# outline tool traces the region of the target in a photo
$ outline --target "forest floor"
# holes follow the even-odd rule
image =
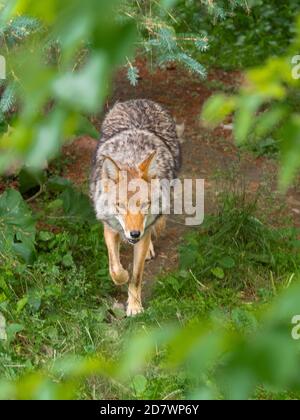
[[[205,179],[205,215],[213,213],[216,207],[215,202],[222,186],[232,176],[238,178],[230,181],[244,185],[246,194],[255,195],[260,190],[265,190],[265,194],[275,196],[274,211],[268,219],[274,226],[281,225],[288,219],[296,226],[300,226],[300,188],[292,187],[285,197],[276,192],[277,185],[278,163],[273,156],[259,156],[247,149],[241,150],[234,145],[231,124],[222,125],[213,130],[206,128],[200,118],[203,103],[215,92],[235,92],[242,83],[241,73],[234,71],[210,70],[207,80],[202,81],[198,78],[175,66],[164,70],[150,71],[143,62],[139,62],[140,78],[138,86],[134,87],[129,84],[125,71],[120,71],[115,79],[113,92],[106,105],[102,116],[95,116],[93,122],[101,134],[101,124],[104,114],[112,107],[115,102],[138,98],[145,98],[154,100],[168,108],[178,123],[185,123],[185,129],[183,149],[183,162],[180,178],[197,179]],[[160,274],[178,269],[178,247],[187,233],[194,229],[185,225],[184,220],[181,216],[172,216],[168,218],[167,228],[163,235],[155,244],[156,258],[148,263],[145,270],[145,281],[144,292],[148,297],[154,279]],[[88,187],[91,160],[98,142],[90,137],[82,136],[63,149],[67,164],[63,175],[86,191]],[[132,257],[132,247],[124,246],[121,257],[130,268]],[[269,206],[268,201],[261,199],[260,206]]]

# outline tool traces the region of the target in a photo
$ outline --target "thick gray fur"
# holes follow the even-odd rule
[[[181,156],[180,143],[177,135],[175,122],[170,113],[160,105],[152,101],[143,99],[139,99],[116,103],[108,113],[103,123],[101,133],[101,139],[98,145],[93,164],[90,188],[91,196],[96,209],[101,191],[102,168],[105,157],[110,157],[122,167],[130,167],[135,168],[149,156],[152,152],[156,151],[155,168],[156,176],[160,179],[175,179],[181,166]],[[101,215],[97,214],[98,218],[101,219]]]

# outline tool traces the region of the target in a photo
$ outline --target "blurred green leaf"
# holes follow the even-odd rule
[[[109,66],[108,57],[103,53],[94,53],[89,60],[85,67],[77,73],[70,72],[63,75],[55,81],[53,87],[56,98],[63,101],[66,104],[80,111],[92,112],[96,112],[100,110],[103,104],[107,92],[109,71],[108,72]]]
[[[236,110],[235,118],[234,131],[236,140],[239,145],[245,142],[254,124],[255,120],[255,114],[259,108],[262,103],[262,98],[258,95],[254,95],[250,96],[246,95],[240,97],[238,101],[237,112]]]
[[[81,135],[87,135],[93,138],[98,140],[100,135],[99,132],[95,127],[89,120],[89,119],[83,116],[79,116],[78,119],[78,127],[76,131],[76,134],[80,136]]]
[[[235,110],[237,104],[235,96],[229,97],[225,95],[221,94],[214,95],[205,102],[202,112],[202,119],[208,124],[213,126],[217,126],[219,124],[229,115]]]
[[[26,161],[27,166],[33,168],[43,168],[47,163],[47,159],[50,159],[56,156],[58,153],[62,144],[62,140],[61,135],[63,125],[65,117],[64,111],[58,109],[53,111],[38,128],[34,142],[27,156]]]
[[[163,8],[168,9],[173,7],[177,4],[178,0],[161,0],[161,4]]]
[[[281,168],[279,178],[281,190],[286,190],[287,188],[293,180],[300,166],[300,158],[299,160],[300,152],[300,115],[294,115],[289,119],[288,119],[281,131],[281,135],[284,141],[280,143],[281,163]]]
[[[286,107],[282,106],[278,106],[271,109],[261,114],[257,119],[255,123],[256,124],[255,129],[257,136],[262,137],[266,136],[276,125],[280,125],[280,124],[287,113],[287,111]]]
[[[144,375],[135,375],[132,380],[132,386],[137,397],[141,397],[145,391],[145,390],[147,386],[147,380]]]
[[[27,262],[33,262],[35,255],[35,249],[34,245],[36,229],[35,228],[35,221],[28,206],[20,194],[20,193],[14,190],[8,190],[0,196],[0,252],[5,253],[12,253],[22,258]]]
[[[225,276],[225,274],[222,268],[221,267],[217,267],[211,270],[211,271],[214,276],[219,279],[223,279]]]
[[[53,176],[48,179],[47,186],[50,191],[58,192],[62,192],[67,189],[70,188],[72,188],[72,182],[69,180],[68,179],[57,176]]]

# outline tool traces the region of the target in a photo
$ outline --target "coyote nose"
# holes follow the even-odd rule
[[[141,235],[141,232],[139,231],[131,231],[130,234],[131,238],[135,239],[139,239]]]

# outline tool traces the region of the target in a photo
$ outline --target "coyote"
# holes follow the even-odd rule
[[[94,159],[90,186],[90,190],[97,218],[104,223],[104,236],[108,250],[110,275],[115,284],[120,285],[129,282],[127,310],[127,316],[133,316],[143,311],[141,296],[141,289],[145,260],[154,258],[155,254],[151,236],[153,232],[159,231],[163,228],[164,222],[162,214],[151,214],[151,194],[137,201],[137,209],[133,212],[129,205],[129,199],[135,194],[128,186],[131,180],[142,181],[148,185],[151,193],[151,180],[156,179],[160,180],[164,179],[171,180],[175,179],[181,166],[181,155],[180,138],[184,126],[177,126],[170,113],[160,105],[150,100],[139,99],[115,104],[104,120],[102,127],[102,138],[98,145]],[[120,243],[122,239],[134,246],[134,254],[133,273],[131,278],[120,262]],[[115,202],[104,210],[101,204],[104,194],[111,195],[115,186]]]

